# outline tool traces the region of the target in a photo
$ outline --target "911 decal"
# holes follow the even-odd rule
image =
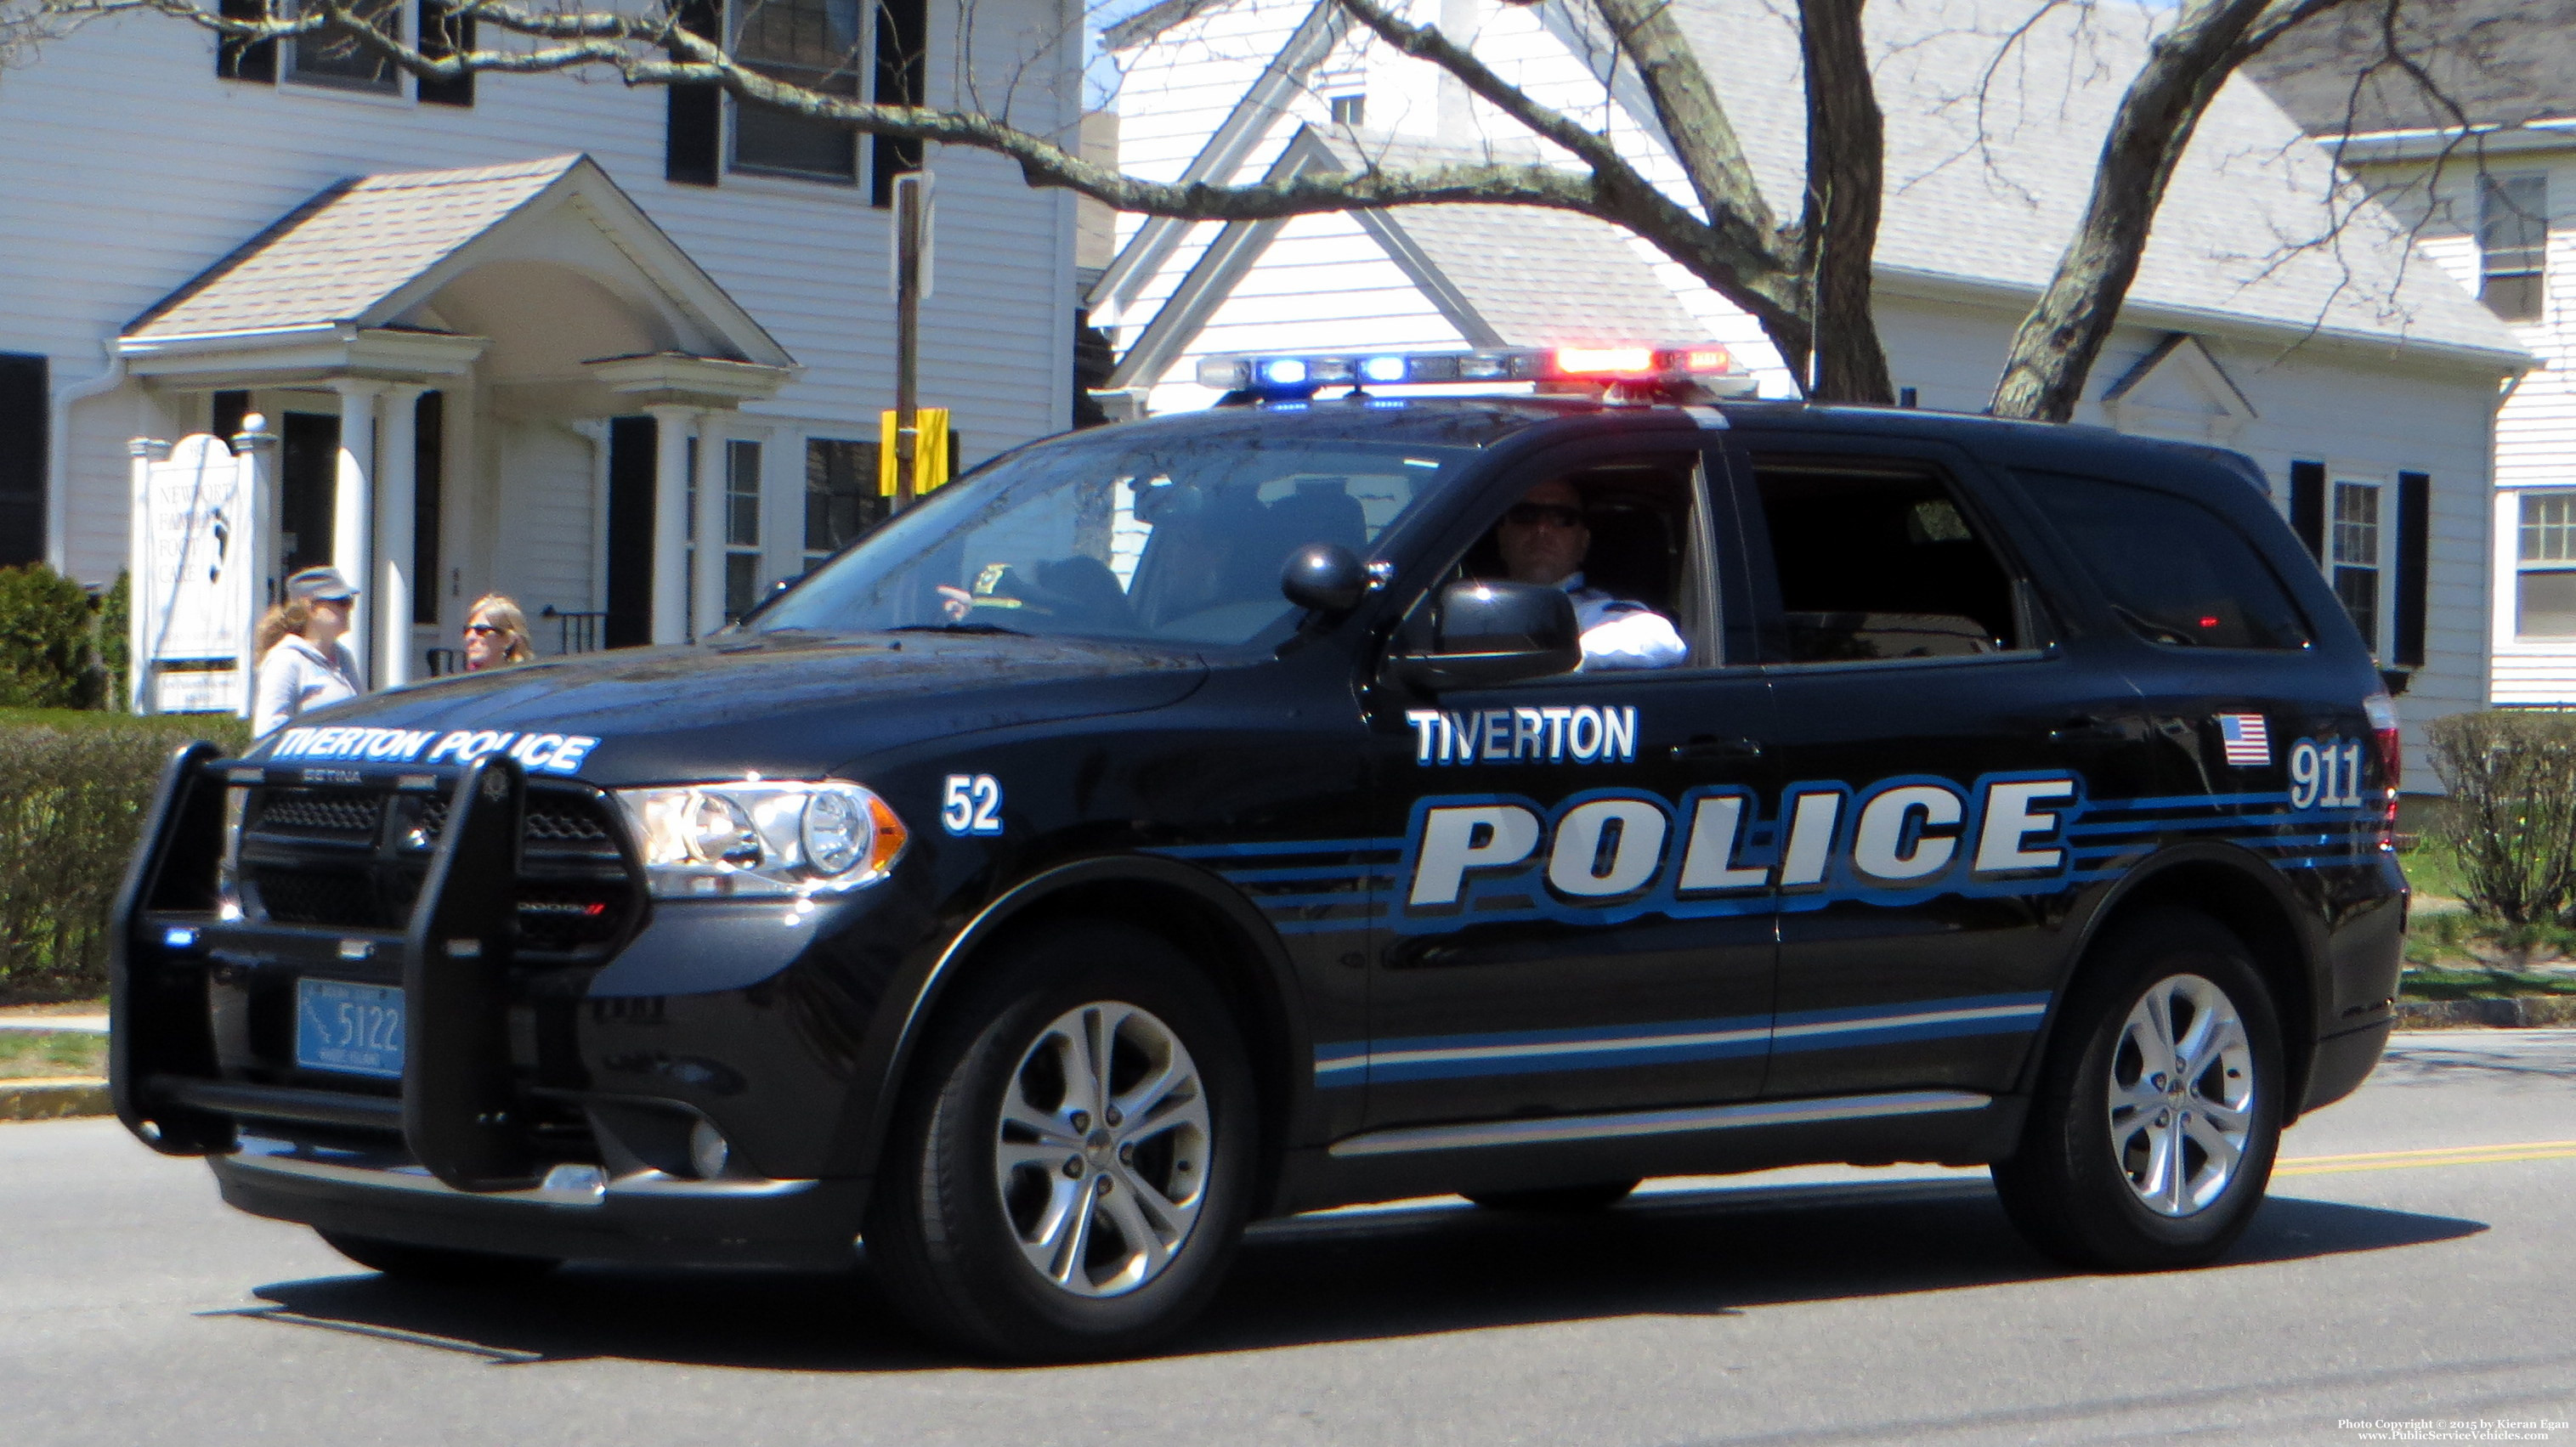
[[[2291,807],[2298,810],[2359,806],[2364,743],[2330,736],[2322,739],[2298,739],[2288,753]]]
[[[1517,795],[1458,795],[1417,800],[1399,873],[1398,929],[1452,928],[1460,917],[1531,915],[1604,922],[1653,912],[1682,917],[1769,907],[1772,891],[1899,901],[1942,893],[2021,892],[2067,871],[2066,818],[2081,805],[2081,782],[2070,774],[1987,775],[1966,791],[1944,779],[1918,776],[1882,780],[1861,790],[1827,780],[1788,787],[1777,816],[1766,821],[1752,792],[1736,786],[1691,791],[1678,802],[1628,790],[1595,790],[1570,797],[1552,811]]]

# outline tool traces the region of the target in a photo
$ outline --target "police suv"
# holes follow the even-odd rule
[[[1018,450],[944,489],[698,645],[589,655],[420,684],[303,717],[235,760],[201,743],[171,760],[116,919],[114,1094],[124,1124],[162,1153],[206,1155],[232,1206],[307,1225],[365,1266],[444,1281],[517,1279],[571,1260],[836,1266],[863,1255],[921,1327],[974,1350],[1029,1359],[1127,1353],[1175,1329],[1212,1294],[1249,1219],[1446,1191],[1501,1210],[1605,1208],[1647,1177],[1824,1162],[1981,1164],[2034,1244],[2082,1267],[2155,1270],[2210,1261],[2248,1224],[2286,1123],[2360,1083],[2389,1031],[2407,894],[2389,843],[2399,764],[2395,714],[2361,641],[2241,456],[2095,431],[1919,413],[1719,400],[1711,351],[1230,358],[1207,370],[1237,405],[1069,435]],[[1596,613],[1653,633],[1662,653],[1585,657]]]

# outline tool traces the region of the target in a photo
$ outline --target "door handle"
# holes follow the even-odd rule
[[[1708,735],[1699,735],[1671,748],[1670,754],[1675,760],[1750,759],[1759,758],[1763,752],[1761,742],[1748,737],[1720,738]]]

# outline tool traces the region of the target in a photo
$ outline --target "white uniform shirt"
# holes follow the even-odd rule
[[[265,737],[301,713],[352,698],[362,692],[354,656],[345,645],[335,640],[328,655],[307,639],[290,632],[262,657],[257,668],[254,719],[254,737]]]
[[[1619,599],[1604,591],[1590,587],[1579,570],[1560,583],[1575,605],[1581,637],[1584,671],[1673,667],[1687,659],[1688,647],[1668,619],[1639,602]]]

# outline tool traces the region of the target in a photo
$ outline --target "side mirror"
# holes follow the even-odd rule
[[[1569,672],[1582,662],[1580,630],[1572,599],[1559,587],[1504,581],[1463,581],[1447,585],[1437,598],[1432,652],[1396,658],[1397,673],[1407,684],[1426,692],[1493,686]]]
[[[1362,562],[1346,546],[1319,543],[1302,546],[1289,556],[1282,571],[1281,588],[1288,601],[1326,615],[1345,614],[1358,605],[1372,582]]]

